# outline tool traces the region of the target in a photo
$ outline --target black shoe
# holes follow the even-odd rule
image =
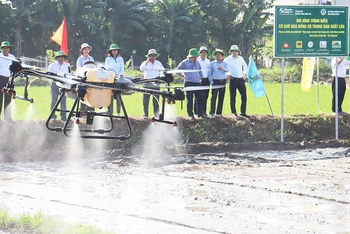
[[[234,118],[235,117],[238,117],[237,113],[233,113]]]
[[[241,116],[249,118],[250,116],[244,113],[242,113]]]

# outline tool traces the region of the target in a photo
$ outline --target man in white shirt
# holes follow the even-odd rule
[[[209,53],[209,52],[206,46],[201,46],[199,50],[200,55],[197,59],[197,60],[201,66],[202,70],[203,77],[201,81],[201,86],[210,86],[210,83],[208,77],[209,65],[210,67],[210,61],[207,57]],[[203,98],[202,104],[203,106],[202,108],[203,112],[203,116],[207,117],[207,102],[209,94],[209,88],[206,90],[204,90],[202,91],[203,95],[202,94]],[[195,114],[197,114],[197,101],[195,98],[195,102],[194,106],[195,110]]]
[[[48,72],[54,73],[57,74],[68,74],[70,70],[69,66],[70,65],[64,61],[67,60],[67,57],[63,51],[58,51],[55,56],[54,58],[56,61],[50,64],[48,68]],[[60,95],[59,91],[59,87],[53,82],[55,81],[51,82],[51,110],[52,110],[57,101],[59,95]],[[62,110],[66,110],[66,96],[64,96],[61,102],[60,107]],[[66,113],[62,111],[60,113],[61,119],[62,121],[66,121]],[[54,114],[52,117],[53,121],[54,120],[58,117]]]
[[[9,78],[11,74],[9,68],[10,63],[11,65],[11,59],[15,59],[15,56],[9,53],[12,47],[9,41],[3,41],[0,46],[2,51],[0,54],[0,117],[1,119],[1,114],[3,102],[4,102],[4,119],[7,121],[12,121],[11,116],[11,109],[9,105],[10,105],[11,99],[11,95],[7,95],[6,93],[1,92],[1,90],[5,87],[9,80]]]
[[[150,49],[145,57],[147,57],[147,60],[141,63],[140,70],[144,72],[144,79],[150,79],[154,78],[159,77],[160,73],[162,74],[164,70],[164,68],[161,62],[160,62],[155,59],[160,56],[159,55],[155,49]],[[143,115],[145,119],[148,119],[149,101],[150,97],[151,96],[147,94],[143,94],[143,105],[144,115]],[[154,115],[157,119],[159,116],[159,95],[153,95],[153,103]],[[147,82],[149,83],[145,83],[143,87],[149,89],[160,90],[160,85],[159,83],[151,82]]]
[[[231,55],[227,57],[224,61],[228,64],[229,74],[226,78],[230,80],[230,97],[231,111],[234,117],[237,117],[237,113],[235,104],[236,98],[236,90],[237,88],[241,96],[241,105],[240,109],[241,113],[241,116],[246,117],[251,117],[246,114],[246,109],[247,99],[245,81],[246,81],[247,65],[242,56],[238,56],[240,51],[237,45],[232,45],[230,49]]]
[[[332,70],[332,74],[333,78],[332,83],[332,112],[334,113],[336,112],[335,103],[335,82],[337,72],[338,74],[338,112],[341,113],[342,111],[342,102],[343,102],[346,90],[346,79],[345,81],[346,75],[346,70],[349,65],[350,65],[350,61],[346,60],[344,60],[344,57],[338,57],[338,68],[336,68],[336,58],[337,57],[333,58],[331,62]],[[336,73],[336,69],[338,69],[337,71]]]

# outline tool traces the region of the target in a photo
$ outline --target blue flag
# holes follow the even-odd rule
[[[252,57],[250,55],[250,60],[248,66],[247,77],[249,85],[256,98],[259,98],[266,94],[261,77],[260,76],[255,63]]]

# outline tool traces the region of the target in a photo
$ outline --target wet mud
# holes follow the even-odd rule
[[[41,212],[60,220],[91,225],[118,233],[288,233],[350,233],[350,152],[347,141],[320,141],[293,143],[263,142],[243,143],[222,142],[212,143],[185,143],[177,132],[168,133],[174,129],[157,129],[147,128],[148,134],[157,133],[147,139],[147,134],[141,136],[142,141],[137,145],[117,148],[109,147],[107,141],[83,141],[71,138],[67,139],[57,134],[48,134],[39,123],[33,123],[17,128],[10,128],[0,125],[0,131],[10,137],[0,139],[0,208],[6,208],[11,214],[34,213]]]

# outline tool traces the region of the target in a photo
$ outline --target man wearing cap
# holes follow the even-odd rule
[[[202,86],[210,86],[210,83],[208,77],[208,73],[210,64],[210,60],[207,57],[209,53],[209,52],[206,46],[201,46],[199,50],[200,55],[197,59],[202,68],[202,73],[203,77],[201,83]],[[206,116],[207,116],[207,101],[209,94],[209,89],[202,91],[203,95],[203,103],[202,101],[203,107],[202,106],[203,111],[203,115]],[[197,99],[195,99],[195,112],[197,115]]]
[[[216,114],[220,116],[222,116],[223,101],[224,101],[226,86],[226,72],[228,72],[228,67],[227,63],[222,60],[225,56],[224,52],[220,49],[217,49],[213,51],[212,56],[216,58],[216,60],[215,60],[210,63],[209,72],[208,71],[209,76],[209,80],[210,84],[214,85],[225,86],[222,88],[216,89],[212,89],[211,103],[210,108],[210,118],[215,118],[215,108],[216,110]],[[216,104],[217,96],[219,96],[217,110],[216,108]]]
[[[236,88],[240,92],[241,98],[241,106],[240,110],[241,112],[241,116],[246,117],[250,117],[246,113],[246,109],[247,99],[245,82],[246,78],[247,69],[247,65],[242,56],[238,56],[240,51],[237,45],[232,45],[230,49],[231,55],[224,60],[228,65],[229,74],[226,78],[230,80],[230,99],[231,111],[234,117],[237,117],[237,113],[235,104],[236,98]]]
[[[346,70],[350,65],[350,61],[347,60],[342,57],[338,57],[338,63],[335,56],[331,62],[333,79],[332,80],[332,111],[334,115],[336,111],[335,98],[336,100],[335,83],[336,75],[338,75],[338,111],[341,115],[342,111],[342,105],[344,98],[346,90]],[[338,69],[337,66],[337,62],[338,64]]]
[[[161,62],[155,59],[161,55],[154,49],[150,49],[145,57],[147,57],[147,60],[143,61],[140,67],[140,70],[144,72],[144,79],[150,79],[158,77],[163,74],[164,68]],[[143,115],[145,119],[148,119],[149,101],[150,97],[151,96],[147,94],[143,94],[143,107],[144,113]],[[153,106],[154,116],[159,119],[159,95],[153,95]],[[143,85],[143,87],[149,89],[160,90],[160,84],[155,82],[148,82]]]
[[[88,61],[90,61],[94,62],[94,58],[91,56],[89,54],[92,49],[92,48],[89,44],[85,43],[84,42],[81,46],[80,51],[81,56],[77,59],[76,64],[76,68],[81,67],[83,67],[84,63]]]
[[[184,72],[184,86],[187,87],[197,86],[201,86],[201,80],[203,76],[202,74],[202,70],[201,66],[197,60],[200,55],[196,47],[189,50],[187,58],[180,63],[176,69],[179,70],[196,70],[193,72]],[[195,120],[193,109],[194,106],[193,103],[194,96],[197,100],[197,108],[198,106],[197,113],[198,117],[203,117],[204,113],[202,108],[203,106],[203,94],[202,90],[197,90],[195,91],[186,91],[187,105],[186,104],[187,113],[191,120]]]
[[[68,58],[63,51],[58,51],[55,56],[54,58],[56,61],[50,64],[48,68],[48,72],[54,73],[57,74],[68,74],[70,71],[69,64],[64,61]],[[59,92],[59,88],[53,80],[51,83],[51,110],[52,110],[60,94]],[[66,110],[66,96],[64,96],[61,102],[60,107],[62,110]],[[61,119],[62,121],[66,121],[66,113],[62,111],[60,113]],[[53,121],[57,118],[55,114],[52,117]]]
[[[115,78],[118,79],[119,77],[124,75],[124,61],[122,57],[120,56],[119,51],[122,49],[116,44],[111,44],[109,50],[107,50],[108,54],[107,58],[105,60],[105,68],[110,71],[113,71],[115,74]],[[121,104],[120,100],[119,99],[117,95],[116,97],[116,102],[117,116],[120,116]],[[113,113],[113,95],[111,98],[111,103],[109,107],[109,110],[112,115]]]
[[[2,51],[0,54],[0,117],[1,119],[1,115],[3,100],[4,98],[4,119],[8,121],[12,121],[11,116],[11,110],[9,106],[11,101],[11,95],[7,95],[6,93],[1,92],[1,90],[5,87],[9,80],[9,78],[11,74],[9,68],[10,63],[11,65],[11,59],[15,59],[15,56],[9,53],[12,47],[9,41],[3,41],[0,46]]]

